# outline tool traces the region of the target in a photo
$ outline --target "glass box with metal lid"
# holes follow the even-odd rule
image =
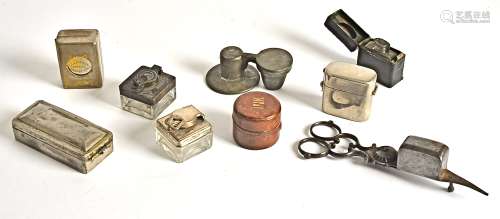
[[[77,170],[82,173],[87,173],[107,157],[113,150],[113,136],[111,132],[65,110],[41,100],[33,104],[14,118],[12,123],[15,139]]]
[[[124,81],[119,86],[122,109],[149,119],[154,119],[167,107],[176,99],[176,78],[173,76],[163,72],[161,67],[155,64],[153,67],[141,66]]]
[[[156,140],[158,144],[162,146],[168,157],[179,163],[180,163],[210,148],[213,140],[213,132],[212,125],[205,119],[205,115],[192,105],[191,105],[178,109],[164,117],[157,120],[156,125]]]
[[[377,75],[374,70],[354,64],[339,62],[331,62],[324,70],[324,80],[322,83],[323,95],[322,108],[323,112],[346,119],[359,122],[368,120],[371,111],[372,99],[377,87],[376,83]]]

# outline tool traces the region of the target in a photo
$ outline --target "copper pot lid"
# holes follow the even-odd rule
[[[234,113],[235,113],[249,120],[271,120],[275,118],[280,115],[281,109],[280,103],[278,99],[272,95],[264,92],[249,92],[242,95],[237,98],[234,104]]]

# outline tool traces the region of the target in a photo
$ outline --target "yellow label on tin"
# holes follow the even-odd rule
[[[77,75],[83,75],[87,74],[91,71],[92,67],[92,63],[84,56],[75,56],[68,60],[68,61],[66,64],[67,68],[73,73]]]

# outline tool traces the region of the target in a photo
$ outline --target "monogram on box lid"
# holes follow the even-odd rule
[[[353,64],[340,62],[331,62],[324,70],[324,81],[322,82],[323,92],[323,101],[322,108],[323,112],[346,119],[356,121],[365,121],[369,118],[372,102],[372,97],[375,93],[377,87],[376,82],[377,75],[374,70]]]
[[[383,39],[379,38],[372,38],[351,18],[346,14],[343,10],[339,9],[328,17],[325,22],[326,28],[332,32],[351,52],[359,48],[357,62],[358,65],[374,69],[378,75],[377,81],[381,84],[387,87],[392,87],[403,79],[403,71],[405,58],[405,54],[398,50],[391,47],[389,43]]]
[[[176,99],[176,78],[173,76],[163,72],[161,66],[155,65],[152,67],[142,66],[139,68],[123,82],[121,83],[119,87],[121,99],[121,107],[125,110],[149,119],[154,119],[167,107]]]
[[[98,88],[102,87],[103,70],[99,34],[98,30],[92,29],[75,29],[73,30],[60,30],[55,40],[59,65],[60,73],[62,81],[63,87],[67,89],[74,88]]]
[[[279,100],[272,95],[264,92],[249,92],[238,97],[234,103],[232,119],[233,117],[233,136],[236,143],[245,148],[255,150],[268,148],[275,144],[278,140],[281,127],[281,106]]]
[[[83,173],[89,172],[113,151],[113,137],[111,132],[65,110],[41,100],[36,102],[13,119],[12,124],[16,140],[25,144]]]
[[[168,157],[179,163],[184,161],[210,148],[213,140],[213,131],[212,126],[205,118],[204,114],[192,105],[190,105],[176,110],[168,115],[157,120],[156,125],[156,140],[158,144],[162,146]]]

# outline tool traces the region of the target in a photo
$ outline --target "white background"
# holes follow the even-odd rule
[[[84,0],[46,1],[0,1],[0,81],[0,218],[313,218],[378,217],[419,218],[433,217],[498,218],[499,173],[499,94],[498,50],[500,6],[497,1],[394,1],[250,1],[223,0],[215,1],[112,1]],[[256,52],[269,47],[282,47],[294,55],[294,66],[281,90],[270,92],[281,100],[283,127],[280,140],[273,148],[259,151],[249,151],[236,146],[231,137],[231,114],[233,102],[237,96],[225,96],[213,92],[204,84],[204,74],[218,62],[219,50],[228,45],[237,45],[247,52]],[[357,52],[351,53],[323,26],[324,18],[339,8],[343,9],[373,37],[382,37],[407,54],[403,81],[390,90],[380,86],[374,101],[371,118],[367,122],[355,123],[322,113],[320,84],[323,67],[333,60],[355,62]],[[437,140],[450,146],[449,169],[470,180],[490,193],[489,198],[458,184],[454,193],[446,193],[447,184],[405,174],[369,167],[350,160],[317,159],[303,160],[298,158],[294,149],[298,140],[306,137],[305,129],[314,121],[334,119],[345,131],[357,134],[363,144],[391,145],[398,148],[407,135],[416,135]],[[206,114],[215,127],[215,140],[211,149],[179,165],[165,158],[159,146],[155,145],[153,122],[120,109],[118,85],[139,66],[159,64],[169,73],[177,77],[177,99],[162,115],[189,104],[195,105]],[[84,175],[14,140],[10,123],[13,117],[38,99],[43,99],[89,120],[114,132],[115,151],[89,174]],[[62,90],[57,61],[54,39],[59,29],[96,28],[101,32],[105,79],[103,88],[86,90]],[[441,21],[440,14],[442,10],[463,11],[490,11],[490,24],[450,24]]]

